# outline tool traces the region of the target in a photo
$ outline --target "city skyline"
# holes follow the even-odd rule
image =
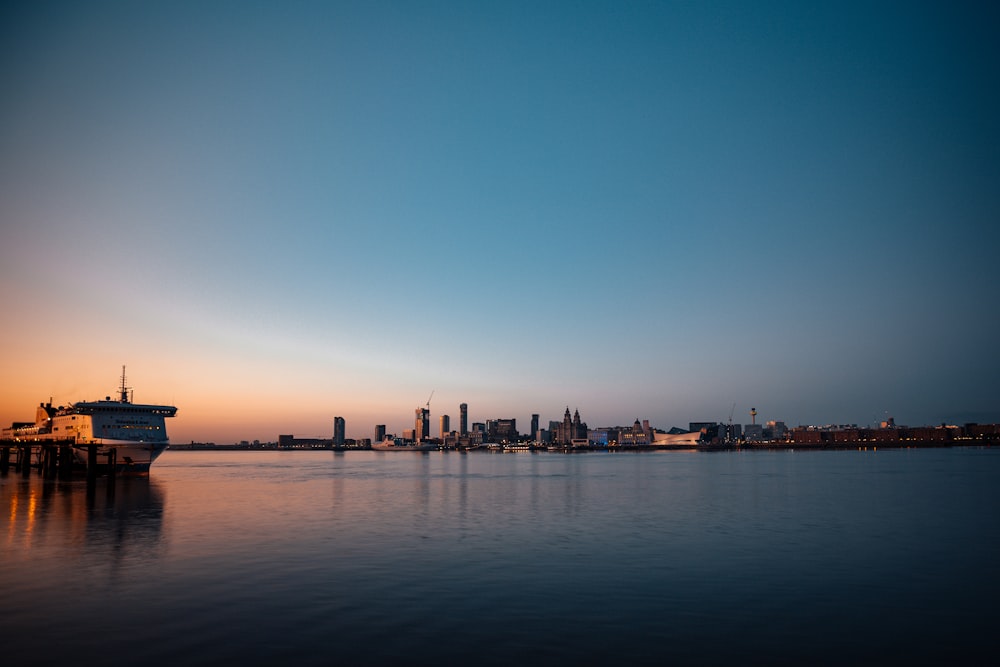
[[[999,9],[991,5],[922,2],[488,3],[305,2],[300,4],[130,3],[111,0],[53,8],[35,3],[6,3],[0,11],[0,260],[0,424],[31,419],[38,402],[63,404],[113,395],[124,363],[137,401],[178,406],[168,430],[174,442],[268,440],[280,433],[329,436],[335,415],[346,419],[346,438],[369,437],[378,423],[399,434],[434,390],[431,413],[462,424],[458,404],[468,402],[471,420],[560,416],[567,405],[598,425],[643,418],[666,429],[756,409],[786,423],[876,423],[889,415],[906,424],[1000,422],[996,249],[1000,240],[1000,129],[994,118],[1000,80]]]

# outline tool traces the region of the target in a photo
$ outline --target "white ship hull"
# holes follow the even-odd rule
[[[114,440],[106,440],[95,444],[98,466],[109,461],[109,453],[114,450],[115,469],[117,474],[128,475],[145,475],[149,473],[151,464],[168,448],[168,442],[141,442]],[[78,462],[87,465],[89,456],[89,444],[81,445],[74,445],[74,455]]]

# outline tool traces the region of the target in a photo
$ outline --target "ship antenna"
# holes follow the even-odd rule
[[[126,366],[124,364],[122,367],[122,373],[120,393],[120,403],[130,403],[129,399],[128,388],[126,384],[126,377],[125,370]]]

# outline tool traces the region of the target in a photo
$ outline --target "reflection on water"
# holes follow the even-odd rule
[[[63,481],[45,480],[35,474],[28,477],[5,477],[0,485],[0,507],[7,520],[3,536],[4,569],[8,571],[29,567],[34,576],[56,584],[83,576],[113,581],[121,577],[123,568],[147,566],[155,562],[161,551],[165,493],[161,483],[151,478],[118,479],[111,483],[105,478],[90,486],[83,480]]]
[[[1000,549],[1000,528],[992,512],[1000,503],[1000,451],[957,449],[908,452],[535,454],[368,452],[167,452],[148,479],[118,479],[112,493],[103,479],[88,495],[86,484],[0,477],[2,548],[0,626],[31,641],[6,645],[4,659],[98,665],[338,664],[571,664],[622,661],[632,664],[841,664],[934,663],[989,647],[992,605],[1000,591],[994,560]]]

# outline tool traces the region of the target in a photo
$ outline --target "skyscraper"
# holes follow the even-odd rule
[[[440,415],[440,436],[443,440],[450,431],[450,415]]]
[[[414,439],[418,441],[424,439],[428,439],[430,436],[430,427],[429,422],[430,416],[430,412],[428,408],[421,408],[417,407],[415,411],[415,429]]]
[[[375,437],[374,442],[381,442],[385,439],[386,431],[386,424],[379,424],[375,426]]]
[[[532,441],[537,441],[538,437],[539,423],[539,414],[532,414],[531,419],[530,436]]]
[[[466,403],[462,403],[460,406],[460,435],[464,436],[468,434],[468,407]]]
[[[334,419],[334,425],[333,440],[334,446],[341,447],[344,445],[345,439],[345,419],[337,415]]]

